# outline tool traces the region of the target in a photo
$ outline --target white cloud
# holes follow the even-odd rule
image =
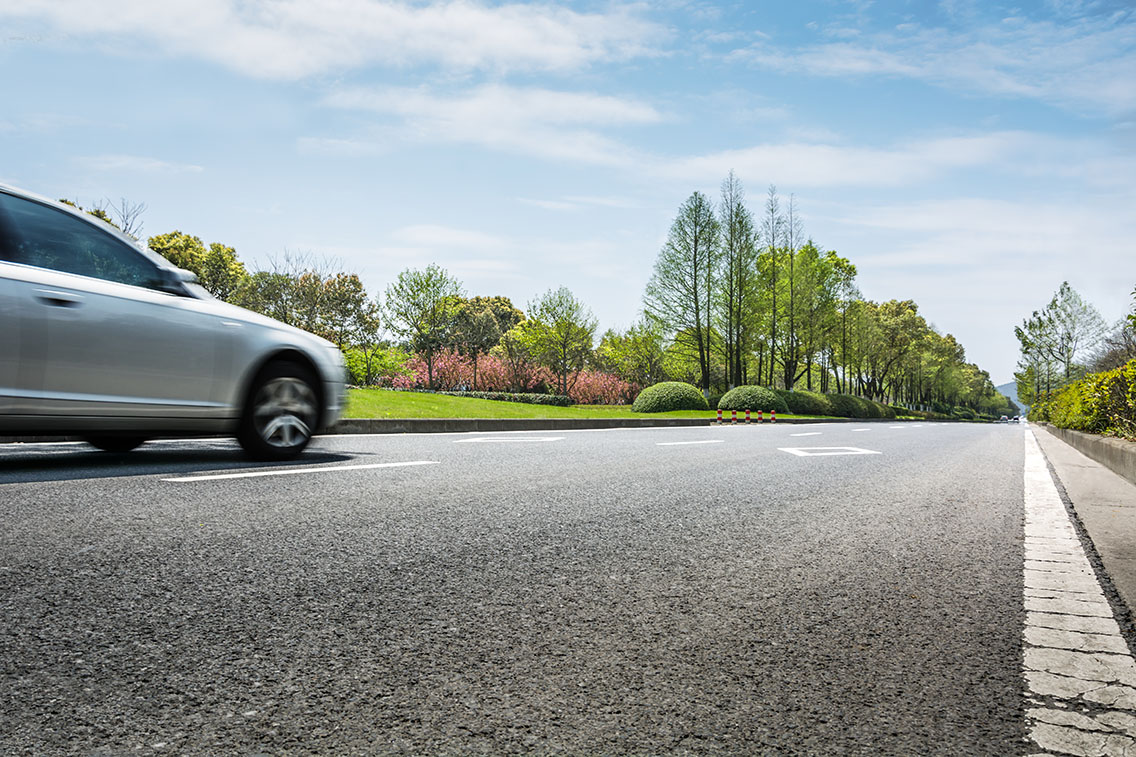
[[[1030,136],[1012,131],[985,135],[931,139],[883,148],[800,142],[760,145],[684,158],[660,165],[659,172],[670,177],[699,182],[718,181],[732,169],[741,176],[784,177],[796,187],[862,186],[901,186],[926,181],[951,169],[984,166],[1004,161],[1030,144]]]
[[[443,249],[480,250],[500,250],[508,246],[508,242],[502,238],[482,232],[436,225],[413,225],[397,229],[391,237],[401,243],[412,246]]]
[[[574,211],[579,209],[581,205],[569,201],[545,200],[529,198],[518,198],[518,202],[528,205],[546,210],[557,211]]]
[[[327,155],[341,157],[365,157],[385,154],[389,152],[389,145],[372,139],[331,138],[326,137],[302,137],[297,140],[297,149],[302,154]]]
[[[636,7],[614,7],[602,13],[583,13],[551,4],[489,4],[475,0],[452,0],[424,3],[363,0],[126,0],[111,7],[97,0],[24,0],[0,5],[0,17],[14,34],[20,21],[35,27],[46,24],[52,32],[67,36],[69,45],[82,38],[115,51],[151,48],[164,54],[202,58],[251,76],[288,79],[372,65],[399,67],[424,64],[459,70],[574,70],[595,62],[617,60],[652,54],[652,47],[666,32],[641,18]]]
[[[588,207],[599,207],[615,209],[633,209],[641,207],[639,204],[627,198],[620,197],[590,196],[567,196],[559,200],[553,200],[526,198],[518,198],[518,202],[547,210],[558,211],[575,211]]]
[[[915,78],[943,86],[996,95],[1033,98],[1072,108],[1086,108],[1110,114],[1126,113],[1136,107],[1136,30],[1131,13],[1076,16],[1044,21],[1008,18],[999,23],[978,24],[962,32],[908,25],[890,32],[860,35],[852,41],[837,41],[787,50],[763,42],[735,52],[731,56],[774,69],[837,77],[875,75]]]
[[[109,154],[105,155],[83,157],[78,160],[88,168],[98,171],[114,171],[144,173],[164,173],[168,174],[197,173],[204,171],[203,167],[198,165],[169,162],[150,157],[121,154]]]
[[[427,88],[347,89],[329,95],[324,101],[328,106],[365,111],[401,119],[403,136],[407,139],[475,144],[505,151],[553,159],[580,161],[593,164],[623,164],[632,159],[627,148],[599,133],[596,128],[649,124],[661,121],[662,115],[649,104],[604,95],[485,84],[458,95],[439,94]]]

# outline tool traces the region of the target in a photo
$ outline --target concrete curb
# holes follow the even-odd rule
[[[331,428],[323,431],[321,435],[359,434],[442,433],[575,430],[664,427],[703,427],[716,425],[715,417],[709,416],[705,418],[540,419],[342,419]],[[911,419],[786,418],[781,418],[774,422],[767,420],[759,424],[754,418],[748,426],[836,423],[925,423],[954,421]],[[19,443],[82,441],[78,436],[13,436],[0,438],[0,443]],[[745,426],[744,419],[740,418],[736,425]],[[731,425],[728,415],[722,425]]]
[[[1047,423],[1038,423],[1050,433],[1091,459],[1108,468],[1130,482],[1136,484],[1136,443],[1120,439],[1096,435],[1069,429],[1060,428]]]
[[[342,419],[333,428],[324,431],[323,435],[348,434],[431,433],[489,432],[539,430],[569,430],[660,427],[704,427],[717,425],[715,416],[704,418],[632,418],[610,419]],[[953,420],[895,419],[801,418],[780,418],[775,422],[767,420],[757,423],[756,416],[748,425],[753,426],[836,423],[928,423],[957,422]],[[722,425],[747,426],[740,415],[737,424],[732,424],[727,413]]]

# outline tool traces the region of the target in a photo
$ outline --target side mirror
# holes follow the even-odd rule
[[[185,269],[172,267],[160,267],[159,272],[160,279],[158,288],[163,291],[185,297],[188,293],[186,285],[198,283],[198,275]]]
[[[172,273],[176,276],[176,280],[182,283],[196,284],[199,283],[199,278],[197,274],[189,270],[178,268],[173,268]]]

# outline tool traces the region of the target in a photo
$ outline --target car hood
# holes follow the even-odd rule
[[[325,339],[297,327],[282,322],[262,314],[210,297],[204,301],[206,309],[220,318],[272,329],[283,335],[286,335],[296,342],[320,347],[338,352],[336,345]]]

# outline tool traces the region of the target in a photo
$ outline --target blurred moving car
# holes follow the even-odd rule
[[[57,434],[78,435],[104,451],[124,452],[157,435],[233,434],[251,457],[262,460],[288,459],[302,452],[313,435],[338,419],[346,396],[344,359],[335,345],[309,333],[218,300],[197,285],[194,274],[180,269],[99,219],[30,193],[0,184],[0,435]]]

